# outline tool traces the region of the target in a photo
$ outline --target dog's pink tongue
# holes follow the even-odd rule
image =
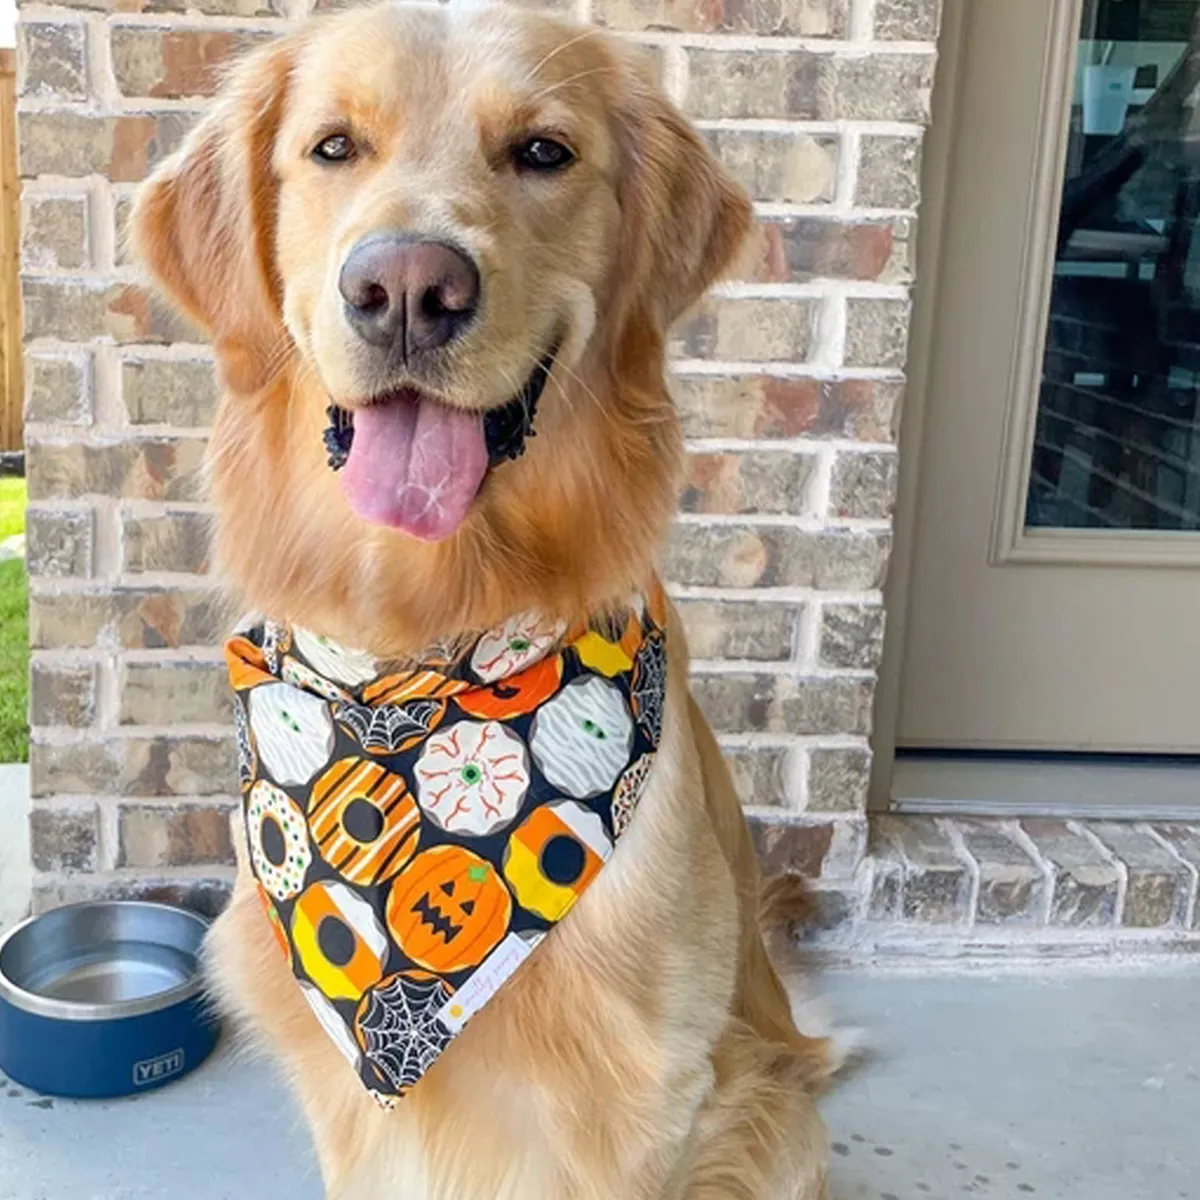
[[[461,525],[486,473],[488,459],[481,417],[422,398],[418,393],[407,391],[354,413],[354,432],[349,456],[340,474],[346,498],[354,512],[363,519],[400,529],[419,539],[434,541],[449,537]]]

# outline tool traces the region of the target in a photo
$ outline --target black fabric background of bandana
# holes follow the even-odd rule
[[[666,667],[664,631],[646,614],[642,619],[643,641],[635,656],[633,669],[605,679],[618,688],[632,716],[633,744],[628,756],[629,765],[656,751],[661,733]],[[446,834],[431,820],[422,818],[416,855],[438,845],[469,845],[470,850],[490,862],[503,877],[504,854],[511,835],[534,810],[549,803],[569,799],[543,776],[533,754],[528,751],[536,708],[529,714],[502,718],[499,722],[519,735],[527,749],[530,784],[517,815],[494,834],[465,838]],[[414,797],[418,794],[414,767],[424,742],[407,751],[392,754],[364,748],[340,720],[332,720],[336,740],[327,760],[330,764],[347,757],[365,758],[401,777]],[[266,780],[285,793],[304,811],[313,785],[279,785],[260,762],[248,762],[249,748],[246,694],[236,695],[240,769],[243,790],[256,780]],[[296,903],[311,885],[319,881],[346,882],[324,859],[307,833],[312,859],[299,896],[286,901],[270,898],[286,929],[290,929]],[[524,908],[514,894],[509,932],[545,934],[556,924]],[[612,807],[619,780],[600,796],[574,801],[599,816],[615,850],[618,837],[613,828]],[[597,672],[584,664],[574,646],[568,644],[558,649],[564,664],[558,694],[580,676],[595,676]],[[372,885],[353,884],[353,890],[379,914],[386,912],[387,894],[395,879]],[[400,1095],[364,1055],[360,1061],[360,1079],[371,1092]],[[466,655],[455,666],[436,668],[443,675],[503,693],[505,680],[485,686],[472,672]],[[389,937],[389,956],[382,975],[385,979],[400,971],[423,971]],[[349,1028],[353,1029],[358,1002],[326,997]],[[458,720],[479,720],[458,707],[452,695],[440,727],[446,728]],[[260,624],[242,634],[255,645],[270,652],[266,628]],[[443,976],[457,991],[479,967]],[[292,967],[296,978],[317,988],[293,950]],[[341,686],[359,704],[365,684],[357,688]],[[293,643],[288,654],[312,669]],[[326,700],[332,715],[339,702]],[[642,692],[640,705],[634,703],[634,692]]]

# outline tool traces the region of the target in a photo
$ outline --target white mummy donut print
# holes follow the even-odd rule
[[[552,621],[537,614],[522,614],[510,619],[496,629],[490,630],[480,638],[470,659],[471,668],[481,681],[488,684],[515,674],[546,656],[565,632],[565,623]]]
[[[531,726],[530,745],[536,764],[545,777],[555,788],[576,799],[590,798],[610,789],[628,763],[634,733],[632,716],[620,690],[606,679],[598,676],[584,676],[574,680],[539,710]]]
[[[293,627],[294,646],[316,673],[338,683],[352,687],[358,687],[372,680],[377,672],[376,660],[369,653],[340,646],[326,638],[299,627]]]
[[[517,816],[530,783],[526,749],[518,735],[497,721],[462,721],[430,737],[415,767],[419,805],[437,825],[448,832],[484,836],[504,827]]]
[[[258,686],[249,693],[248,703],[250,722],[260,762],[275,782],[282,785],[298,785],[306,783],[327,763],[334,743],[334,728],[328,705],[324,700],[285,683]]]

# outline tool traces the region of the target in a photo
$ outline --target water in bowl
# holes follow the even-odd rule
[[[29,977],[24,985],[29,991],[51,999],[90,1003],[107,1003],[142,999],[163,993],[187,981],[196,972],[195,956],[177,948],[156,943],[137,941],[106,941],[80,950],[69,957],[58,959]]]

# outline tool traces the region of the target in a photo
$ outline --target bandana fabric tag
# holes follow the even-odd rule
[[[628,826],[646,785],[660,738],[665,690],[665,601],[657,583],[622,622],[571,630],[533,614],[516,618],[479,636],[458,655],[433,651],[418,664],[398,671],[297,627],[263,623],[229,640],[225,651],[235,698],[240,782],[251,866],[276,938],[319,1022],[378,1101],[388,1107],[415,1085],[474,1014],[489,1001],[598,876]]]

